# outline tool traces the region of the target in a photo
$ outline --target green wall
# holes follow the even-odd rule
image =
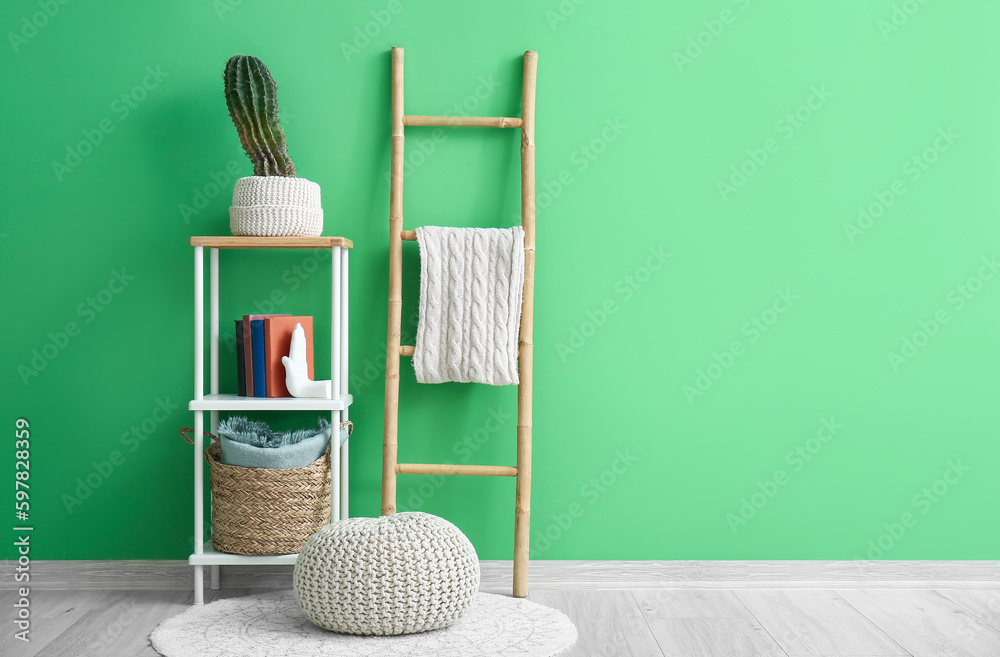
[[[544,559],[997,559],[1000,536],[993,511],[1000,489],[995,393],[1000,312],[997,84],[999,6],[994,2],[723,0],[705,3],[584,1],[287,3],[228,0],[146,4],[15,0],[0,7],[5,107],[0,272],[3,294],[3,481],[14,472],[14,419],[30,420],[32,557],[45,559],[182,558],[191,550],[191,452],[176,430],[192,423],[192,256],[189,235],[227,235],[231,178],[251,173],[224,105],[220,72],[232,53],[255,53],[277,78],[290,151],[302,176],[322,184],[327,234],[353,238],[351,332],[354,436],[351,465],[351,514],[378,514],[387,276],[389,47],[406,46],[408,112],[514,115],[519,109],[521,52],[539,51],[537,135],[538,179],[532,555]],[[509,131],[408,130],[405,225],[513,225],[519,212],[517,134]],[[400,439],[402,460],[508,464],[514,461],[515,390],[472,386],[418,386],[404,358]],[[316,315],[319,335],[329,331],[329,266],[310,253],[223,252],[223,325],[254,309]],[[511,558],[514,482],[485,479],[400,478],[399,506],[449,517],[469,535],[484,559]],[[404,318],[416,309],[417,255],[407,246]],[[314,414],[267,416],[286,428],[313,423]],[[4,487],[4,532],[14,526],[12,485]],[[232,351],[222,348],[223,372],[234,370]],[[319,342],[318,375],[330,352]]]

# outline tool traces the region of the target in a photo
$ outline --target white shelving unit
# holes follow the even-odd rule
[[[210,588],[219,588],[219,567],[225,565],[294,565],[297,554],[255,557],[217,552],[203,536],[204,506],[204,445],[205,412],[209,413],[209,432],[218,433],[218,411],[324,411],[331,412],[332,440],[339,440],[339,425],[348,419],[348,412],[353,399],[348,391],[348,257],[354,243],[344,237],[190,237],[190,244],[194,249],[194,398],[188,406],[194,413],[194,553],[189,556],[189,564],[194,567],[194,604],[204,604],[204,567],[210,568]],[[331,302],[331,398],[258,398],[219,393],[219,249],[318,249],[331,250],[332,297]],[[331,522],[348,517],[348,442],[338,449],[332,449]],[[209,251],[209,319],[210,371],[209,392],[205,392],[204,371],[204,251],[207,247]]]

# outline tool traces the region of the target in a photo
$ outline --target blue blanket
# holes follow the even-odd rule
[[[332,433],[330,423],[321,417],[318,421],[316,429],[281,433],[272,432],[264,422],[251,421],[244,417],[233,417],[220,422],[219,431],[222,464],[252,468],[285,469],[308,466],[327,452]]]

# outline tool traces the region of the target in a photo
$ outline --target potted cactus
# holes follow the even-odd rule
[[[230,115],[237,129],[242,146],[254,166],[254,175],[238,179],[235,184],[230,217],[231,232],[235,235],[266,236],[318,236],[322,233],[323,223],[319,184],[297,177],[294,164],[288,155],[284,132],[279,122],[275,82],[266,66],[257,57],[237,55],[229,59],[224,70],[225,96]]]

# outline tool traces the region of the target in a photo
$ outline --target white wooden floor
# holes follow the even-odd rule
[[[563,610],[578,625],[578,644],[562,654],[568,657],[792,657],[804,656],[849,657],[1000,657],[1000,589],[934,589],[718,588],[687,588],[585,589],[533,589],[531,600]],[[73,657],[156,656],[146,637],[159,622],[184,610],[193,600],[189,590],[41,590],[32,592],[32,641],[28,644],[13,639],[12,622],[5,622],[0,647],[2,657]],[[233,588],[206,592],[206,600],[243,595],[272,589]],[[0,601],[9,619],[15,600],[14,591],[0,591]]]

